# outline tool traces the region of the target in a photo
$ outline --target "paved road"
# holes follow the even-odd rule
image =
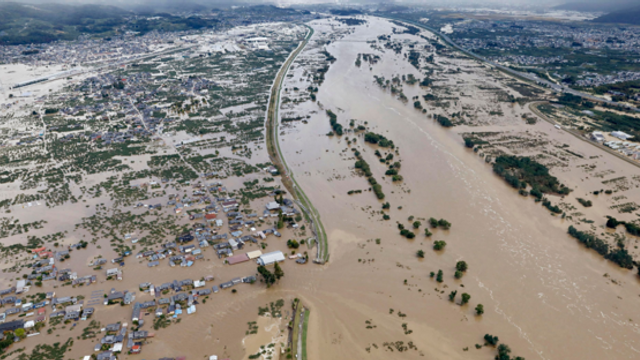
[[[305,313],[305,309],[303,308],[301,313],[300,314],[299,329],[297,343],[297,351],[296,358],[300,360],[302,360],[302,346],[303,330],[303,326]]]
[[[309,32],[304,40],[285,62],[279,71],[273,83],[268,102],[268,108],[266,114],[266,119],[267,145],[270,157],[275,166],[280,170],[283,184],[295,199],[297,203],[310,220],[312,231],[316,238],[318,243],[318,248],[315,263],[323,264],[328,255],[328,247],[326,241],[326,234],[319,215],[302,189],[297,183],[292,172],[287,165],[279,146],[278,137],[278,132],[280,97],[281,89],[286,75],[291,65],[298,55],[306,46],[314,32],[309,26]]]
[[[531,73],[517,71],[510,68],[494,62],[484,57],[474,53],[458,45],[448,36],[429,26],[412,21],[396,18],[388,17],[391,19],[407,23],[430,31],[444,40],[456,49],[474,58],[490,65],[512,75],[532,81],[545,86],[559,93],[566,93],[581,97],[588,100],[600,102],[616,106],[623,106],[632,111],[640,112],[639,108],[633,107],[628,105],[624,105],[585,93],[572,89],[568,87],[559,85],[548,80],[542,79]]]

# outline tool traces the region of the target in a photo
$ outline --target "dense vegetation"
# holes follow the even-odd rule
[[[446,127],[453,127],[454,125],[450,120],[450,119],[444,116],[440,115],[434,115],[435,119],[441,126]]]
[[[272,285],[277,281],[285,275],[278,263],[277,262],[274,264],[274,268],[273,272],[269,271],[265,266],[258,266],[257,271],[262,277],[268,288]]]
[[[379,200],[384,199],[385,195],[382,191],[381,185],[377,183],[376,179],[372,175],[372,173],[369,165],[362,157],[360,153],[356,151],[355,155],[358,160],[356,161],[355,166],[356,169],[360,169],[364,174],[371,185],[373,190]]]
[[[367,22],[366,20],[354,18],[336,18],[334,19],[349,26],[357,26],[366,24]]]
[[[592,234],[578,230],[571,225],[568,230],[569,235],[577,239],[587,247],[596,250],[601,255],[607,259],[613,261],[621,267],[629,269],[633,269],[633,259],[625,249],[621,247],[610,251],[609,246],[606,242]]]
[[[593,91],[597,94],[602,95],[610,91],[613,91],[626,94],[627,97],[636,94],[640,93],[640,80],[635,80],[631,81],[620,82],[611,84],[604,84],[593,88]]]
[[[545,193],[552,193],[564,195],[569,193],[570,189],[561,184],[556,177],[550,175],[547,167],[528,157],[523,157],[503,155],[496,158],[493,168],[494,172],[502,178],[513,187],[517,189],[524,188],[528,185],[540,192]]]
[[[337,121],[337,115],[330,110],[327,110],[326,113],[329,116],[330,120],[330,124],[334,133],[340,136],[343,134],[343,127]]]
[[[592,206],[592,202],[590,200],[586,200],[582,198],[577,198],[578,202],[584,206],[585,207],[590,207]]]
[[[392,148],[392,150],[395,146],[393,142],[382,135],[371,132],[367,132],[366,134],[365,132],[364,138],[365,142],[370,142],[368,143],[376,144],[381,147],[386,148]]]

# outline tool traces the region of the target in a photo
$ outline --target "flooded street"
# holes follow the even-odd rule
[[[355,32],[326,47],[335,58],[317,95],[318,103],[336,114],[345,128],[350,120],[367,121],[369,129],[392,140],[399,149],[404,183],[393,184],[374,155],[375,148],[363,141],[362,133],[328,137],[329,119],[315,103],[301,103],[295,110],[312,114],[307,124],[287,128],[281,138],[283,152],[297,179],[321,215],[329,237],[330,263],[323,268],[308,268],[283,282],[282,288],[296,288],[311,310],[309,337],[309,358],[421,358],[492,358],[496,351],[486,347],[476,350],[485,334],[496,335],[513,349],[513,355],[533,359],[633,359],[640,356],[638,299],[640,287],[637,275],[599,257],[566,234],[569,224],[505,185],[477,155],[465,148],[456,128],[446,129],[413,107],[398,100],[375,84],[373,74],[390,78],[394,74],[418,73],[409,63],[389,50],[381,55],[382,59],[370,72],[367,65],[357,68],[354,63],[358,54],[373,52],[366,41],[391,32],[391,23],[370,17],[367,26],[355,26]],[[396,221],[406,224],[410,215],[417,219],[444,218],[453,224],[450,231],[434,230],[431,238],[425,237],[422,227],[413,240],[399,236]],[[354,175],[352,146],[359,150],[387,196],[379,202],[371,191],[347,196],[349,190],[369,188],[365,178]],[[553,173],[577,192],[591,191],[588,184],[579,183],[580,175]],[[598,151],[566,134],[551,134],[585,152]],[[468,306],[451,303],[446,296],[453,290],[472,296]],[[638,171],[607,153],[601,160],[622,171]],[[416,345],[395,355],[384,344],[400,341]],[[469,269],[461,280],[454,279],[455,265],[460,259],[469,263]],[[382,221],[381,206],[386,200],[391,204],[390,221]],[[404,86],[407,98],[423,94],[417,86]],[[431,250],[434,240],[445,240],[448,244],[444,252]],[[445,282],[439,284],[428,275],[442,268]],[[534,130],[551,133],[552,125],[539,121]],[[325,23],[313,24],[317,35],[329,30]],[[485,315],[475,316],[475,304],[484,304]],[[457,63],[477,67],[475,61],[454,59]],[[414,256],[420,248],[426,252],[424,260]],[[377,326],[368,330],[366,320]],[[348,146],[347,138],[358,140]],[[406,317],[396,316],[400,310]]]

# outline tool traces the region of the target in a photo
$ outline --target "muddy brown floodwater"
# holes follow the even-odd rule
[[[355,138],[353,133],[328,138],[329,119],[317,105],[308,101],[295,107],[301,113],[312,114],[307,124],[288,127],[281,137],[281,145],[295,176],[321,215],[329,237],[330,261],[325,267],[302,267],[278,286],[281,292],[294,291],[311,309],[308,339],[309,359],[419,358],[440,359],[491,359],[497,352],[492,348],[475,349],[475,344],[482,344],[484,334],[496,335],[513,350],[512,354],[531,359],[635,359],[640,357],[639,308],[640,283],[635,272],[625,270],[589,251],[567,235],[568,222],[552,215],[529,199],[522,198],[491,172],[491,167],[466,148],[458,132],[443,128],[409,104],[404,104],[375,84],[372,75],[420,74],[405,60],[387,49],[376,66],[354,66],[357,53],[375,53],[365,41],[392,32],[390,22],[370,17],[368,24],[326,47],[337,60],[332,64],[316,97],[325,109],[332,109],[345,128],[351,118],[368,122],[368,127],[392,140],[400,149],[404,185],[395,185],[383,176],[386,167],[378,163],[373,147],[365,144],[360,134],[355,145],[347,145],[345,138]],[[365,178],[354,175],[352,147],[357,147],[368,161],[391,206],[389,222],[381,220],[381,202],[370,192],[348,196],[347,191],[369,187]],[[413,241],[399,236],[396,221],[406,224],[408,216],[445,218],[453,224],[451,231],[435,230],[431,238],[424,237],[422,227]],[[610,155],[600,153],[567,134],[552,134],[578,150],[602,155],[608,165],[633,174],[636,169]],[[586,185],[575,175],[554,174],[580,194]],[[465,260],[470,268],[461,280],[454,279],[455,262]],[[318,35],[331,30],[327,21],[312,23]],[[443,252],[432,251],[432,240],[445,240],[448,245]],[[532,130],[553,133],[552,125],[540,121]],[[428,275],[442,268],[445,281],[440,285]],[[404,86],[408,98],[425,93],[417,87]],[[463,291],[472,296],[468,305],[458,306]],[[484,305],[485,315],[476,317],[473,309],[479,303]],[[456,64],[479,67],[474,61],[456,59]],[[458,290],[456,303],[449,302],[447,296],[451,290]],[[415,254],[421,248],[427,253],[424,259],[418,259]],[[287,84],[294,85],[300,76],[293,76]],[[408,348],[398,352],[398,341]],[[488,83],[500,81],[487,77]],[[411,35],[397,35],[410,40]]]
[[[637,176],[637,168],[541,121],[527,126],[520,116],[531,113],[527,106],[498,103],[478,86],[514,92],[504,85],[505,77],[472,60],[440,53],[434,54],[435,77],[449,86],[431,90],[465,93],[449,110],[429,106],[426,115],[376,85],[373,76],[415,75],[419,80],[424,76],[403,57],[388,49],[382,52],[366,42],[391,33],[393,25],[383,19],[367,18],[368,23],[345,32],[346,26],[330,19],[311,22],[315,35],[293,65],[284,87],[306,89],[305,74],[310,59],[322,59],[322,45],[335,38],[325,49],[337,60],[330,66],[316,100],[282,105],[289,117],[304,116],[306,121],[280,125],[280,144],[290,169],[321,216],[328,238],[331,259],[326,265],[283,263],[284,278],[269,290],[262,283],[238,285],[202,300],[196,313],[157,331],[153,330],[154,314],[143,314],[145,329],[155,333],[140,355],[119,354],[119,360],[154,359],[184,355],[193,360],[214,354],[233,359],[247,358],[272,342],[277,353],[287,337],[286,324],[292,319],[291,301],[298,297],[310,312],[307,344],[308,360],[341,359],[492,359],[497,351],[491,347],[476,348],[486,334],[493,334],[513,350],[512,355],[533,359],[640,359],[640,282],[635,272],[619,268],[567,235],[567,226],[576,223],[551,214],[529,198],[524,198],[493,174],[490,166],[474,152],[465,148],[461,134],[476,131],[509,131],[538,137],[551,144],[569,144],[572,151],[585,156],[551,172],[574,191],[564,201],[575,202],[575,198],[603,187],[603,177],[591,176],[578,166],[589,163],[610,177]],[[136,291],[136,301],[152,300],[152,295],[138,291],[138,283],[149,281],[157,285],[168,281],[216,276],[207,286],[256,273],[256,263],[248,262],[232,266],[223,264],[210,247],[203,250],[206,259],[189,268],[161,266],[150,268],[141,260],[128,258],[123,281],[105,281],[104,269],[95,273],[86,264],[97,255],[114,258],[107,238],[100,238],[97,247],[73,252],[70,260],[57,266],[71,268],[81,276],[98,273],[98,283],[85,287],[57,286],[56,296],[84,296],[87,304],[101,299],[110,289]],[[403,182],[393,184],[374,154],[376,148],[364,142],[362,133],[329,137],[330,125],[324,110],[332,109],[346,129],[351,118],[393,141],[400,150],[394,161],[401,159]],[[389,221],[382,220],[381,203],[369,189],[367,179],[355,173],[352,147],[361,152],[390,202]],[[447,129],[434,122],[431,115],[462,111],[494,111],[498,106],[503,116],[478,116],[475,122]],[[28,354],[37,343],[49,344],[80,336],[87,322],[57,325],[57,330],[24,343]],[[66,215],[87,216],[99,201],[88,200],[46,212],[51,228],[62,230]],[[97,305],[93,319],[104,325],[118,321],[130,323],[132,307]],[[600,234],[604,215],[611,214],[612,197],[599,197],[591,208],[579,210],[595,222],[592,228]],[[299,230],[283,229],[282,238],[268,237],[266,251],[281,250],[287,252],[286,239],[303,238]],[[396,221],[409,226],[408,218],[413,215],[423,223],[412,241],[400,236]],[[92,340],[77,342],[67,356],[75,360],[89,354],[103,334]],[[435,230],[430,238],[423,236],[428,217],[448,219],[453,225],[449,231]],[[39,219],[45,205],[12,208],[12,214],[30,221]],[[283,298],[282,318],[258,317],[258,309]],[[68,232],[65,245],[92,238],[86,229]],[[377,65],[354,65],[360,52],[381,56]],[[404,83],[403,90],[408,99],[425,94],[426,89]],[[408,34],[393,34],[392,40],[427,44],[427,40]],[[470,267],[462,279],[454,279],[455,263],[463,259]],[[640,190],[635,184],[623,193],[627,200],[639,202]],[[14,283],[19,275],[8,271],[2,278],[4,288]],[[432,251],[435,239],[448,242],[444,251]],[[441,269],[444,275],[440,284],[429,275]],[[468,305],[459,306],[462,292],[471,295]],[[252,207],[261,210],[269,199],[252,202]],[[485,314],[476,317],[474,307],[483,303]],[[457,290],[456,303],[448,301],[449,292]],[[423,260],[415,256],[418,249],[426,252]],[[240,187],[230,179],[225,184],[231,188]],[[349,190],[365,190],[360,194],[346,195]],[[184,215],[176,223],[189,224]],[[256,156],[266,160],[265,150]],[[12,266],[8,258],[2,268]]]

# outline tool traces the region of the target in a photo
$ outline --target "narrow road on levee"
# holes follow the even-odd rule
[[[325,263],[328,259],[329,254],[326,233],[322,224],[318,213],[311,203],[309,199],[295,180],[292,172],[287,165],[279,145],[278,138],[279,112],[281,91],[284,80],[291,65],[308,43],[314,32],[312,28],[307,26],[309,30],[305,38],[301,43],[289,56],[278,72],[272,86],[269,98],[266,119],[266,136],[267,148],[271,161],[281,174],[282,182],[285,187],[294,199],[304,213],[311,224],[312,231],[317,241],[318,249],[315,262],[321,264]]]

